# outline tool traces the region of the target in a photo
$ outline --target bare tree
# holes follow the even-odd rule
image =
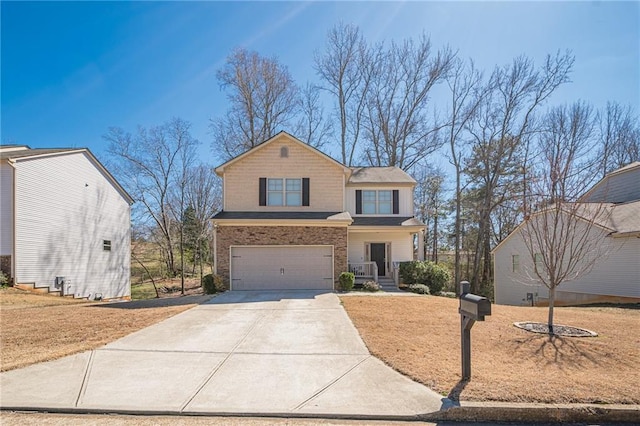
[[[339,123],[339,138],[342,164],[352,165],[361,134],[361,126],[369,80],[367,72],[369,59],[366,44],[361,35],[357,26],[345,24],[341,22],[332,28],[327,34],[327,46],[324,54],[316,53],[314,59],[316,72],[324,83],[323,88],[335,97],[335,110]]]
[[[142,242],[133,240],[131,246],[131,258],[140,265],[148,276],[152,284],[157,298],[160,298],[159,294],[158,287],[156,283],[152,272],[149,270],[146,259],[142,255],[141,250]]]
[[[610,212],[608,205],[603,203],[580,203],[576,202],[593,180],[596,162],[593,155],[595,143],[593,132],[594,124],[592,109],[588,104],[578,102],[570,106],[562,106],[551,109],[543,120],[548,124],[540,136],[538,145],[540,165],[532,182],[532,194],[540,210],[527,217],[519,230],[531,261],[531,268],[524,268],[525,278],[530,282],[543,283],[549,290],[549,309],[548,322],[549,330],[553,335],[553,318],[556,289],[565,282],[577,279],[590,271],[598,260],[606,256],[606,244],[602,244],[602,240],[611,230],[607,228]]]
[[[232,158],[266,140],[273,135],[281,128],[289,126],[297,112],[298,104],[298,89],[286,67],[278,62],[277,58],[264,58],[256,52],[236,48],[227,58],[225,66],[216,74],[222,88],[227,90],[227,96],[230,106],[225,116],[214,119],[210,125],[214,138],[213,147],[223,153],[228,158]]]
[[[434,86],[445,78],[453,66],[455,55],[449,48],[432,53],[430,38],[422,34],[418,42],[408,39],[399,44],[392,42],[388,50],[381,44],[374,48],[370,65],[372,69],[371,83],[367,95],[367,106],[365,123],[366,133],[366,159],[372,166],[395,166],[405,169],[409,169],[426,156],[434,152],[441,146],[442,142],[437,133],[443,126],[429,117],[429,96]]]
[[[468,127],[473,139],[472,153],[467,166],[467,172],[471,179],[475,181],[480,219],[479,226],[479,239],[475,247],[472,289],[478,290],[481,282],[488,288],[491,275],[491,216],[494,209],[506,199],[513,196],[515,187],[524,181],[516,179],[523,170],[522,162],[525,158],[527,138],[537,131],[534,120],[534,114],[560,85],[568,81],[574,58],[568,53],[558,53],[554,56],[548,55],[542,67],[538,71],[530,59],[523,56],[517,58],[509,65],[502,67],[496,67],[488,83],[487,93],[477,114]]]
[[[198,256],[200,267],[200,275],[203,276],[203,262],[206,256],[205,247],[209,247],[208,243],[211,231],[211,224],[209,219],[218,211],[222,209],[222,194],[221,181],[213,172],[211,167],[204,165],[200,165],[189,169],[188,185],[186,189],[187,203],[193,210],[196,230],[195,246]]]
[[[426,224],[426,230],[424,236],[424,258],[428,259],[427,253],[430,248],[431,254],[431,261],[438,262],[439,237],[442,232],[440,228],[440,220],[446,217],[447,210],[446,201],[444,196],[445,190],[445,174],[440,168],[434,168],[428,164],[425,164],[421,167],[417,167],[414,174],[417,182],[415,190],[415,208],[417,217]]]
[[[630,106],[625,108],[616,102],[608,102],[606,108],[598,114],[599,130],[600,134],[599,139],[599,156],[601,160],[600,173],[603,176],[610,172],[626,165],[634,161],[640,161],[640,117],[634,114]]]
[[[181,169],[186,165],[181,160],[184,152],[191,150],[198,142],[191,137],[189,130],[190,124],[179,118],[173,118],[162,125],[147,129],[140,127],[135,135],[125,132],[122,128],[112,127],[103,137],[109,144],[108,152],[112,159],[111,163],[112,169],[127,190],[137,202],[133,207],[141,210],[139,218],[143,218],[153,223],[153,227],[160,236],[159,244],[164,254],[168,272],[172,277],[176,274],[173,231],[174,217],[170,206],[172,189],[176,182],[176,177],[181,175]]]
[[[544,118],[544,129],[539,136],[537,149],[539,153],[538,158],[541,164],[544,186],[537,188],[545,191],[532,194],[538,201],[542,197],[550,197],[547,203],[553,203],[557,201],[572,201],[591,187],[597,177],[593,172],[596,166],[596,158],[592,155],[596,145],[594,138],[594,117],[592,107],[584,102],[577,102],[569,106],[564,105],[555,107],[549,110]]]
[[[313,147],[320,148],[326,143],[332,131],[330,122],[325,119],[323,106],[320,102],[319,89],[308,82],[301,91],[299,99],[299,103],[300,117],[296,129],[296,137]]]
[[[185,266],[184,237],[184,213],[187,207],[186,200],[186,196],[189,173],[189,169],[194,162],[196,153],[195,148],[200,143],[189,134],[190,124],[181,120],[177,120],[170,123],[170,132],[176,140],[176,144],[182,147],[176,158],[177,161],[175,171],[172,177],[173,183],[170,193],[171,201],[169,204],[174,222],[177,226],[179,235],[180,271],[181,289],[181,293],[185,295],[185,282],[184,278]]]
[[[455,211],[454,224],[454,281],[457,292],[460,279],[460,263],[461,233],[462,169],[462,157],[465,133],[466,128],[477,112],[485,94],[481,89],[482,75],[475,67],[472,60],[467,65],[463,60],[456,58],[452,67],[451,73],[447,76],[446,81],[450,91],[450,109],[448,113],[448,124],[446,128],[445,139],[449,144],[450,154],[450,161],[455,169],[455,182],[454,207]]]

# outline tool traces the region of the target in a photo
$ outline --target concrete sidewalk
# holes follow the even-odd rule
[[[252,415],[262,416],[414,419],[430,416],[451,404],[446,398],[392,370],[370,354],[340,304],[338,297],[332,293],[294,291],[290,292],[230,292],[219,296],[204,304],[123,338],[96,350],[0,374],[0,405],[2,409],[77,412],[110,412],[147,414]]]

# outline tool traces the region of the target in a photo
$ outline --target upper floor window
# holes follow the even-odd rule
[[[288,156],[288,147],[284,146],[280,148],[280,157],[285,158],[289,157]]]
[[[377,191],[373,190],[362,190],[362,214],[392,214],[392,190],[381,190]]]
[[[398,190],[356,190],[356,214],[382,215],[399,214],[399,205]]]
[[[515,254],[513,255],[512,256],[512,272],[519,272],[520,267],[519,264],[520,262],[519,255]]]
[[[302,179],[297,179],[269,178],[267,181],[267,206],[302,206]]]

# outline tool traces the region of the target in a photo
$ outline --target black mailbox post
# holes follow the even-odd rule
[[[470,330],[476,321],[484,321],[486,316],[491,316],[491,303],[487,298],[469,293],[470,289],[470,283],[463,280],[460,284],[460,299],[459,311],[461,318],[461,347],[462,369],[462,380],[469,380],[471,376],[471,349]]]

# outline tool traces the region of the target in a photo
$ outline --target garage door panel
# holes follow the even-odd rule
[[[333,289],[333,254],[331,246],[256,246],[252,247],[231,247],[231,274],[233,290],[255,290],[312,289]]]

